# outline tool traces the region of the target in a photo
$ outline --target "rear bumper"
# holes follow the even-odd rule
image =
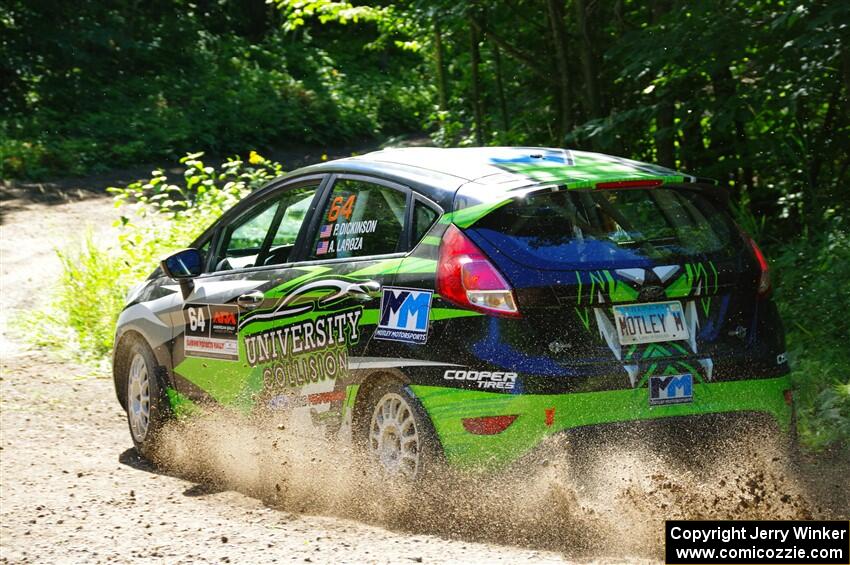
[[[573,428],[611,423],[696,415],[741,412],[752,412],[770,415],[783,431],[788,431],[793,408],[785,402],[785,391],[791,389],[790,377],[693,384],[693,403],[649,407],[648,388],[550,395],[504,394],[452,388],[415,385],[409,386],[430,416],[450,465],[461,467],[503,467],[533,449],[549,436]],[[516,420],[504,431],[495,435],[478,435],[468,432],[463,426],[462,419],[500,415],[517,415]]]

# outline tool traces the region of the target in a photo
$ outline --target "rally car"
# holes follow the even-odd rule
[[[518,148],[417,148],[386,150],[298,169],[254,192],[212,224],[190,247],[165,259],[148,280],[133,291],[119,320],[114,345],[114,381],[137,450],[150,456],[165,421],[212,402],[243,413],[267,411],[308,423],[319,434],[354,442],[391,476],[419,477],[432,465],[497,468],[530,453],[547,438],[575,428],[612,423],[734,413],[769,414],[781,430],[790,428],[793,401],[781,322],[772,299],[768,264],[755,242],[730,219],[725,191],[712,182],[661,167],[607,155],[562,149]]]

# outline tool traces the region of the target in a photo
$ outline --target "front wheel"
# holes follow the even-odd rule
[[[126,348],[121,358],[123,371],[125,376],[126,408],[129,428],[133,442],[138,452],[148,460],[154,457],[158,438],[163,424],[166,419],[167,410],[160,385],[155,373],[156,363],[153,353],[148,345],[140,339],[134,339]]]
[[[413,480],[421,478],[437,464],[439,451],[433,426],[422,408],[406,387],[393,383],[378,387],[371,396],[369,425],[367,439],[367,453],[381,471],[390,476]]]

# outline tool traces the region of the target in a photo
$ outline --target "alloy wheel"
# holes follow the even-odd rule
[[[136,353],[133,358],[130,367],[128,378],[128,413],[131,430],[135,440],[140,443],[144,441],[147,435],[150,424],[150,378],[146,361],[140,353]]]
[[[369,444],[371,455],[376,458],[386,472],[391,475],[409,477],[414,477],[418,473],[420,465],[420,436],[416,426],[413,410],[406,399],[395,393],[386,393],[375,405],[370,423]]]

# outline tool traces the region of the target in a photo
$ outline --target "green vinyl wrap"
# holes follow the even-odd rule
[[[693,403],[649,407],[647,387],[596,392],[542,395],[497,393],[455,388],[409,385],[429,414],[442,445],[448,462],[453,466],[468,468],[484,467],[495,468],[506,465],[535,448],[547,437],[565,430],[582,426],[681,416],[736,412],[757,412],[771,415],[783,431],[790,429],[791,409],[785,401],[784,391],[791,388],[789,376],[776,378],[717,382],[693,385]],[[516,420],[502,433],[493,435],[477,435],[467,432],[462,425],[463,418],[517,414]],[[546,411],[554,409],[554,417],[551,425],[546,424]]]

